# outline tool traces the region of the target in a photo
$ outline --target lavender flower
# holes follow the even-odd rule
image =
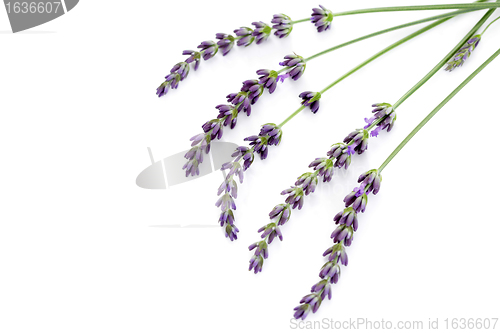
[[[252,25],[256,26],[252,34],[255,38],[257,44],[259,44],[267,40],[271,33],[272,29],[270,26],[265,23],[261,21],[257,22],[253,22]]]
[[[275,206],[271,212],[269,214],[271,221],[276,221],[278,225],[284,225],[289,219],[291,215],[291,209],[289,204],[280,204],[276,206]]]
[[[292,21],[290,17],[284,14],[274,14],[271,23],[275,24],[271,27],[276,30],[274,34],[280,38],[283,38],[288,36],[291,32],[293,28],[293,26]]]
[[[249,97],[250,93],[245,91],[241,91],[238,93],[232,93],[226,96],[228,102],[229,102],[235,106],[235,107],[238,111],[239,112],[244,111],[249,117],[251,113],[251,102]]]
[[[367,123],[365,129],[369,128],[377,120],[377,127],[369,134],[373,137],[377,137],[381,131],[385,129],[388,133],[391,131],[397,118],[396,112],[395,111],[391,104],[385,103],[380,103],[371,105],[376,108],[371,112],[375,115],[369,119],[364,118]]]
[[[182,54],[185,55],[191,55],[185,61],[186,63],[190,63],[195,62],[194,67],[195,72],[198,69],[200,61],[201,53],[196,51],[190,50],[184,50]]]
[[[200,48],[200,53],[203,58],[205,61],[213,57],[217,54],[218,50],[218,46],[215,42],[211,41],[204,41],[196,48]]]
[[[237,44],[239,46],[243,46],[247,47],[248,46],[253,42],[255,38],[253,35],[253,30],[250,28],[246,27],[242,27],[234,30],[234,33],[238,36],[237,39],[238,39]]]
[[[238,111],[233,105],[221,104],[222,105],[217,105],[216,107],[219,111],[218,119],[222,119],[224,126],[226,126],[230,125],[230,128],[233,129],[236,125],[237,121]]]
[[[317,92],[305,91],[298,96],[304,100],[300,103],[305,106],[309,106],[310,109],[312,113],[316,114],[319,109],[319,101],[321,97],[321,93]]]
[[[300,302],[300,305],[294,308],[294,318],[304,320],[311,311],[315,313],[325,298],[331,299],[332,295],[331,289],[333,284],[338,282],[340,275],[340,265],[348,266],[348,257],[346,253],[346,247],[352,245],[353,235],[358,227],[358,219],[357,214],[364,211],[364,208],[359,210],[356,207],[356,201],[372,191],[368,189],[373,189],[373,194],[378,193],[374,189],[380,187],[380,183],[381,177],[378,170],[374,169],[364,173],[359,177],[358,181],[360,185],[354,192],[355,201],[351,200],[353,193],[349,194],[344,200],[346,203],[346,208],[334,217],[334,221],[338,225],[331,235],[334,245],[326,249],[323,254],[323,257],[327,257],[327,261],[320,270],[319,277],[322,279],[311,287],[311,293],[303,297]],[[358,196],[361,187],[364,193]]]
[[[231,50],[233,48],[235,39],[232,35],[228,34],[220,33],[216,33],[216,37],[219,41],[218,40],[217,44],[219,48],[223,53],[223,56],[227,55]]]
[[[275,90],[277,86],[277,81],[278,73],[273,70],[261,69],[257,71],[257,74],[260,75],[259,79],[259,83],[263,85],[264,87],[268,89],[269,93],[272,94]]]
[[[351,155],[354,151],[360,154],[367,150],[368,146],[368,144],[369,134],[367,130],[363,129],[357,129],[349,134],[348,136],[344,138],[344,143],[349,144],[350,150],[349,148],[349,152]]]
[[[299,210],[302,208],[304,200],[304,192],[302,187],[298,186],[291,186],[290,188],[282,191],[281,194],[284,195],[288,195],[288,196],[285,201],[287,203],[291,205],[294,210],[297,206]]]
[[[459,67],[461,67],[478,45],[482,36],[479,34],[471,37],[456,53],[449,61],[445,70],[450,72]]]
[[[170,74],[165,77],[165,81],[157,89],[157,93],[158,97],[161,97],[167,93],[169,88],[177,89],[178,83],[186,78],[189,73],[189,67],[188,63],[184,62],[177,63],[171,70]]]
[[[248,97],[251,105],[254,105],[258,100],[262,94],[264,90],[264,85],[258,82],[260,81],[257,80],[247,80],[243,82],[243,86],[240,91],[246,92],[248,93]]]
[[[312,168],[318,172],[318,176],[322,176],[323,178],[323,182],[327,182],[331,181],[334,171],[333,173],[334,164],[331,158],[317,158],[312,162],[310,163],[309,167]]]
[[[192,176],[199,175],[199,164],[203,162],[203,153],[209,153],[210,149],[211,134],[202,133],[195,136],[190,139],[192,142],[192,148],[185,154],[185,158],[189,160],[184,164],[183,169],[186,170],[186,177],[190,175]]]
[[[316,187],[318,183],[318,172],[310,173],[312,172],[308,172],[303,174],[299,177],[295,183],[296,187],[300,185],[304,190],[306,196],[314,192]]]
[[[286,67],[290,67],[287,72],[292,79],[296,81],[297,80],[302,76],[304,72],[306,67],[306,63],[303,57],[300,56],[295,54],[291,54],[284,57],[285,61],[278,63],[282,66]]]
[[[218,190],[218,195],[223,195],[216,201],[216,206],[221,208],[222,212],[219,221],[222,227],[225,227],[225,235],[232,241],[237,239],[238,230],[234,224],[235,219],[232,210],[236,210],[236,205],[234,200],[237,196],[237,186],[234,177],[238,176],[240,184],[244,181],[244,173],[252,164],[255,158],[253,154],[257,153],[261,155],[261,159],[266,159],[269,145],[277,145],[281,142],[282,133],[281,129],[273,123],[262,125],[259,135],[246,138],[245,141],[251,141],[251,147],[242,146],[238,147],[232,155],[235,160],[223,164],[220,170],[228,170],[228,173]],[[285,223],[290,214],[289,208],[284,207],[279,211],[274,211],[272,218]],[[261,271],[263,260],[259,259],[260,254],[251,261],[250,269],[256,269],[256,272]],[[269,235],[274,232],[271,237],[271,241],[276,236],[282,239],[281,233],[277,226],[267,234]],[[205,137],[211,137],[208,133]],[[197,136],[195,140],[201,140]],[[209,128],[213,125],[206,125]]]
[[[325,31],[331,28],[331,23],[333,19],[333,14],[332,12],[321,5],[318,6],[321,8],[313,8],[313,12],[310,19],[313,24],[317,27],[317,31],[320,32]]]

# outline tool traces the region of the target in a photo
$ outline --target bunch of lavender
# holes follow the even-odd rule
[[[283,237],[280,227],[290,220],[292,209],[301,209],[304,201],[304,197],[314,192],[321,178],[324,183],[331,181],[334,173],[334,169],[348,168],[351,163],[351,157],[356,153],[359,155],[365,152],[368,148],[368,142],[369,136],[376,137],[382,129],[390,132],[396,119],[396,112],[389,103],[379,103],[372,106],[376,108],[371,112],[375,115],[371,119],[364,118],[368,124],[365,128],[356,130],[352,132],[345,138],[343,142],[332,145],[330,149],[327,153],[327,157],[321,158],[317,158],[308,165],[315,171],[305,173],[298,177],[294,185],[280,193],[287,196],[285,203],[276,205],[269,214],[270,222],[259,229],[258,231],[261,235],[262,240],[254,243],[249,246],[250,251],[255,250],[254,254],[250,260],[249,270],[253,269],[255,274],[262,271],[263,264],[269,253],[268,247],[277,235],[281,242]]]
[[[204,133],[199,134],[190,138],[192,148],[184,155],[187,160],[182,169],[186,170],[186,176],[193,176],[199,174],[199,166],[203,161],[203,152],[208,153],[210,150],[210,142],[216,139],[219,140],[223,137],[223,128],[228,126],[233,130],[237,124],[238,115],[243,111],[247,116],[251,116],[251,106],[255,104],[262,95],[266,88],[271,95],[276,90],[278,82],[282,82],[289,77],[295,80],[299,79],[302,75],[305,69],[305,63],[302,57],[294,54],[285,56],[285,60],[281,64],[286,67],[281,71],[288,70],[284,75],[277,71],[265,69],[261,69],[256,72],[260,77],[255,80],[248,80],[244,81],[242,87],[238,93],[231,93],[226,96],[227,100],[230,104],[222,104],[215,106],[219,112],[218,117],[206,122],[202,127]]]
[[[259,154],[261,159],[267,158],[268,154],[268,146],[272,145],[276,146],[280,144],[282,136],[282,132],[280,128],[274,124],[269,123],[262,126],[259,134],[245,138],[245,141],[250,141],[250,147],[242,146],[238,147],[232,155],[235,159],[222,165],[221,170],[228,170],[228,173],[218,190],[218,195],[223,195],[216,201],[216,206],[221,208],[221,213],[219,219],[220,226],[224,228],[225,236],[230,238],[231,241],[235,240],[239,231],[234,224],[235,220],[233,210],[236,210],[235,200],[237,197],[237,186],[234,178],[237,174],[240,183],[243,183],[244,177],[244,173],[252,164],[255,158],[255,154]]]
[[[358,214],[365,211],[368,200],[368,196],[371,192],[375,195],[379,192],[382,178],[378,170],[374,169],[362,174],[358,180],[359,186],[354,188],[353,191],[344,198],[345,209],[337,214],[333,219],[338,227],[332,232],[331,236],[334,244],[325,250],[322,256],[327,257],[327,262],[324,264],[319,273],[320,281],[313,285],[311,289],[311,293],[303,297],[300,302],[300,305],[294,308],[294,317],[297,319],[305,319],[310,312],[316,312],[325,298],[331,299],[332,296],[331,285],[337,283],[340,276],[341,270],[340,265],[348,266],[348,257],[345,249],[352,244],[354,234],[358,228]]]

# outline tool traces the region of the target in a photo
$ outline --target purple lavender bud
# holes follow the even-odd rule
[[[321,8],[313,8],[313,12],[310,19],[313,24],[317,27],[317,31],[320,32],[330,29],[332,20],[333,20],[333,14],[332,12],[321,5],[318,6]]]
[[[375,196],[378,192],[379,192],[382,179],[382,177],[379,173],[377,169],[373,169],[366,172],[359,176],[358,181],[360,183],[361,183],[360,187],[362,187],[367,188],[365,193],[371,193],[372,191]]]
[[[224,127],[229,125],[232,130],[236,125],[237,121],[238,111],[233,105],[221,104],[222,105],[217,105],[215,108],[219,110],[219,114],[217,118],[222,119]]]
[[[245,112],[249,117],[251,113],[251,104],[249,96],[251,94],[248,92],[241,91],[238,93],[233,93],[226,96],[228,102],[232,103],[237,109],[239,113],[240,112],[242,111]]]
[[[261,256],[255,256],[254,254],[250,260],[249,271],[253,269],[255,274],[262,271],[262,267],[264,262],[264,258]]]
[[[272,123],[269,123],[262,126],[260,131],[259,136],[267,136],[267,141],[268,145],[272,145],[276,146],[280,144],[282,137],[282,130],[276,124]]]
[[[223,128],[222,128],[220,119],[213,119],[209,121],[208,121],[203,125],[202,126],[203,131],[206,133],[210,134],[211,138],[212,141],[216,138],[220,140],[223,134]]]
[[[233,225],[234,221],[234,215],[232,210],[230,209],[228,209],[228,210],[221,212],[219,219],[219,220],[221,227],[225,225],[223,224],[229,224]]]
[[[218,207],[220,207],[222,211],[226,211],[227,209],[231,208],[235,211],[236,207],[233,197],[228,193],[226,193],[220,197],[217,201],[215,205]]]
[[[239,146],[231,156],[236,157],[234,161],[234,162],[238,162],[241,159],[243,159],[243,171],[245,171],[250,167],[254,160],[254,156],[253,151],[252,149],[244,146]]]
[[[311,291],[315,293],[320,291],[326,287],[327,284],[328,286],[328,281],[326,280],[322,280],[312,286]]]
[[[357,232],[358,224],[357,214],[356,211],[351,207],[346,207],[343,212],[338,213],[334,218],[335,223],[338,224],[343,224],[347,226],[352,226],[353,230]]]
[[[280,204],[276,206],[275,206],[271,212],[269,214],[270,219],[276,221],[278,226],[279,225],[284,225],[289,219],[291,215],[291,208],[289,204]]]
[[[237,39],[238,39],[237,44],[239,46],[243,46],[247,47],[248,46],[253,42],[255,38],[252,34],[253,34],[253,30],[250,28],[246,27],[242,27],[234,30],[234,33],[238,36]]]
[[[180,81],[184,80],[187,76],[189,74],[189,70],[190,68],[187,62],[179,62],[172,68],[170,72],[172,73],[176,73],[180,75]]]
[[[299,318],[303,320],[306,318],[310,311],[310,307],[309,304],[305,303],[301,305],[294,308],[294,317],[295,319],[299,319]]]
[[[271,23],[275,24],[271,27],[276,30],[274,34],[280,38],[283,38],[288,36],[291,32],[293,28],[293,26],[292,21],[290,17],[284,14],[274,14]]]
[[[331,181],[333,174],[333,162],[331,159],[327,158],[317,158],[312,162],[310,163],[309,167],[313,168],[314,170],[318,171],[318,175],[323,177],[323,182],[327,182]]]
[[[355,213],[364,212],[366,207],[367,201],[367,196],[364,192],[361,196],[357,196],[353,203],[352,204],[352,208],[357,212]]]
[[[347,266],[348,262],[348,257],[345,248],[342,244],[343,243],[337,243],[333,245],[334,246],[328,248],[323,254],[323,256],[328,256],[328,260],[331,261],[338,263],[339,261],[345,266]]]
[[[258,80],[247,80],[243,82],[243,87],[242,85],[241,91],[246,92],[248,93],[248,97],[251,105],[255,104],[258,100],[262,94],[264,90],[264,88],[263,84],[260,84]]]
[[[259,154],[262,160],[266,158],[268,154],[268,137],[266,136],[257,136],[256,135],[245,138],[244,141],[250,141],[250,145],[253,146],[253,150],[254,152]]]
[[[352,242],[354,232],[352,227],[344,225],[339,225],[333,232],[331,236],[331,237],[335,243],[339,243],[343,241],[345,245],[346,246],[350,246]]]
[[[185,55],[191,55],[184,61],[187,63],[192,63],[193,61],[195,62],[194,67],[195,72],[198,69],[200,61],[201,55],[201,53],[193,50],[184,50],[182,54]]]
[[[321,97],[321,93],[317,92],[305,91],[300,94],[299,97],[303,99],[301,103],[301,104],[305,106],[309,106],[310,110],[315,114],[319,109],[319,101]]]
[[[205,61],[215,56],[218,51],[218,46],[215,42],[211,41],[204,41],[196,48],[200,49],[200,53],[203,58]]]
[[[330,282],[336,284],[338,281],[340,273],[340,267],[337,263],[332,261],[328,261],[328,262],[324,264],[319,274],[319,276],[323,279],[327,278],[330,279]]]
[[[223,56],[227,55],[231,50],[233,48],[235,39],[232,35],[228,34],[221,33],[217,33],[215,37],[219,40],[217,43],[218,46],[223,53]]]
[[[449,61],[445,70],[450,72],[459,67],[463,65],[465,61],[469,58],[471,54],[478,45],[482,36],[479,34],[471,37],[456,53]]]
[[[308,194],[313,193],[318,183],[318,181],[317,174],[308,172],[301,175],[295,183],[295,185],[300,186],[305,190],[305,195],[310,195]]]
[[[157,90],[156,94],[159,96],[157,97],[161,97],[165,95],[166,95],[169,89],[170,83],[168,81],[164,81],[157,89]]]
[[[281,195],[288,195],[288,196],[285,201],[287,203],[292,206],[292,209],[295,209],[297,206],[299,210],[302,208],[304,199],[304,192],[302,188],[297,186],[292,186],[290,187],[292,188],[281,191]]]
[[[318,309],[320,305],[322,300],[319,295],[315,294],[309,294],[302,298],[303,299],[299,302],[302,304],[308,304],[310,307],[313,313],[315,313]]]
[[[270,36],[272,29],[270,26],[265,23],[261,21],[257,22],[253,22],[252,25],[256,26],[252,34],[255,38],[257,44],[259,44],[265,41]]]
[[[226,226],[224,229],[226,238],[229,237],[231,241],[233,241],[237,239],[237,233],[239,232],[238,228],[234,225],[230,224],[226,224]]]
[[[278,74],[276,71],[272,70],[261,69],[256,72],[259,76],[260,75],[259,79],[259,83],[263,85],[264,87],[268,89],[269,93],[272,94],[275,90],[277,86],[277,80]]]
[[[296,81],[297,80],[302,76],[306,68],[306,63],[303,57],[300,56],[295,54],[291,54],[284,57],[285,60],[283,62],[279,63],[280,65],[286,67],[290,67],[287,71],[287,73],[292,79]]]

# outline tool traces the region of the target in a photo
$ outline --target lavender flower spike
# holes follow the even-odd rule
[[[239,46],[244,46],[246,47],[252,44],[255,38],[253,35],[253,30],[250,28],[246,27],[242,27],[234,30],[234,33],[238,36],[237,39],[238,39],[237,44]]]
[[[321,5],[318,6],[321,8],[313,8],[313,12],[310,19],[313,24],[317,27],[317,31],[320,32],[328,30],[331,28],[331,23],[333,19],[333,14],[332,12]]]
[[[447,64],[445,70],[450,72],[459,67],[463,65],[465,61],[469,58],[471,54],[479,44],[481,37],[480,33],[471,37],[457,52],[450,60]]]
[[[215,56],[218,51],[218,46],[215,42],[211,41],[204,41],[196,48],[200,48],[200,53],[203,58],[205,61]]]
[[[170,74],[165,77],[165,81],[157,88],[157,93],[158,97],[162,97],[164,95],[168,92],[169,88],[177,89],[178,83],[186,78],[189,73],[189,66],[187,62],[178,63],[171,69]]]
[[[267,40],[271,33],[272,29],[270,26],[265,23],[261,21],[257,22],[253,22],[252,25],[256,26],[252,34],[255,38],[256,42],[258,45],[263,42]]]
[[[304,72],[306,67],[306,63],[304,60],[304,58],[298,55],[295,54],[291,54],[284,57],[285,59],[284,61],[279,63],[282,66],[286,67],[290,67],[287,72],[293,80],[297,80],[302,76]]]
[[[232,35],[228,34],[220,33],[216,33],[216,37],[219,41],[217,42],[218,48],[222,51],[223,55],[224,56],[228,54],[231,50],[233,48],[235,39]]]
[[[309,106],[310,109],[312,113],[316,114],[319,109],[319,101],[321,97],[321,93],[317,92],[305,91],[298,96],[304,100],[300,103],[305,106]]]
[[[271,27],[276,30],[274,34],[280,38],[283,38],[288,36],[291,32],[293,28],[293,26],[292,21],[290,17],[284,14],[275,14],[271,22],[275,25]]]
[[[380,187],[381,176],[376,168],[364,173],[359,177],[358,182],[362,184],[346,197],[346,208],[334,217],[334,221],[338,225],[331,235],[334,245],[325,250],[323,256],[327,258],[327,261],[320,270],[319,277],[322,279],[311,287],[311,293],[302,298],[299,305],[293,309],[295,318],[304,320],[311,311],[315,314],[325,298],[331,299],[332,295],[331,289],[333,284],[338,282],[340,275],[340,265],[348,266],[348,257],[345,249],[352,244],[353,236],[358,227],[358,218],[357,213],[365,211],[357,208],[357,200],[363,201],[366,196],[371,192],[375,195]],[[356,200],[347,199],[352,197]]]

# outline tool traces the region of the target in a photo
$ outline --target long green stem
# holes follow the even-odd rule
[[[319,92],[322,94],[354,73],[379,57],[400,45],[425,32],[443,23],[452,17],[449,17],[444,19],[437,21],[407,36],[394,43],[377,53],[360,64],[346,73],[326,87]],[[306,107],[303,106],[298,109],[286,119],[281,123],[277,126],[281,127],[296,116],[301,111]]]
[[[394,110],[415,92],[424,84],[436,73],[446,64],[449,60],[477,31],[486,21],[493,13],[496,9],[490,9],[479,21],[459,43],[438,63],[435,67],[416,84],[393,105]]]
[[[407,6],[384,7],[376,8],[364,9],[348,11],[345,12],[333,13],[333,16],[341,16],[358,14],[371,13],[381,12],[404,11],[429,10],[461,9],[485,9],[496,8],[500,7],[500,4],[496,3],[472,3],[470,4],[458,4],[436,5]]]
[[[444,106],[465,86],[479,73],[491,62],[500,54],[500,48],[487,60],[479,67],[466,79],[450,94],[432,111],[419,123],[413,130],[397,147],[388,157],[377,170],[381,172],[401,150],[415,135],[421,128],[425,126],[428,121]]]
[[[476,9],[468,10],[461,10],[444,14],[438,15],[400,25],[396,26],[369,34],[352,40],[335,46],[318,53],[305,59],[306,62],[328,53],[360,41],[367,39],[386,33],[427,22],[446,18],[450,18],[461,14],[468,13],[472,11],[476,11]]]

